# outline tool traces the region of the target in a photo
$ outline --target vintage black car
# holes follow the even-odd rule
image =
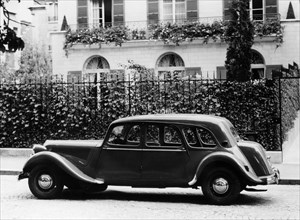
[[[277,182],[279,178],[279,171],[272,167],[262,146],[256,142],[241,140],[231,122],[222,117],[194,114],[163,114],[159,115],[152,115],[136,116],[119,119],[111,123],[104,140],[48,140],[42,145],[34,145],[33,149],[34,153],[26,163],[18,179],[28,178],[29,188],[36,197],[42,199],[50,199],[57,198],[65,186],[72,190],[83,190],[89,192],[97,192],[105,190],[108,185],[116,185],[136,187],[189,187],[194,188],[201,187],[203,193],[209,201],[215,204],[228,204],[233,202],[238,196],[242,190],[248,190],[249,186],[264,185]]]

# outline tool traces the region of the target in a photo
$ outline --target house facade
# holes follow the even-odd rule
[[[124,72],[124,65],[127,65],[129,60],[153,70],[158,77],[163,77],[167,73],[177,71],[183,76],[199,76],[203,78],[226,78],[225,64],[227,44],[220,39],[210,40],[201,37],[190,41],[186,40],[177,45],[173,43],[167,43],[159,39],[153,39],[149,33],[149,25],[170,23],[181,25],[188,21],[198,22],[204,24],[210,24],[228,19],[229,0],[103,0],[58,0],[56,9],[57,23],[62,25],[64,18],[72,32],[80,29],[82,34],[86,30],[94,30],[98,28],[116,27],[121,25],[127,28],[129,37],[120,45],[101,43],[93,43],[75,42],[68,50],[64,50],[67,31],[55,30],[50,32],[50,41],[54,74],[61,74],[70,79],[75,78],[90,77],[95,78],[96,75],[109,73]],[[251,0],[249,6],[250,17],[252,21],[259,21],[263,23],[273,19],[278,19],[284,30],[282,41],[279,46],[275,33],[265,36],[256,36],[253,47],[253,54],[251,69],[253,78],[272,78],[272,70],[280,68],[294,62],[300,64],[299,44],[300,40],[300,19],[299,10],[300,6],[298,0]],[[138,32],[138,37],[134,34]]]

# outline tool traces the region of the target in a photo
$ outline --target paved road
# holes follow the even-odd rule
[[[1,183],[0,187],[1,197],[1,212],[0,219],[300,219],[300,185],[277,185],[267,186],[269,190],[266,192],[242,192],[242,193],[236,204],[228,206],[216,206],[207,204],[205,199],[202,194],[201,190],[172,188],[164,189],[152,189],[121,187],[109,187],[107,191],[96,195],[84,195],[79,193],[73,194],[65,190],[61,199],[55,200],[39,200],[32,196],[28,188],[26,179],[18,182],[15,176],[10,176],[0,175]]]

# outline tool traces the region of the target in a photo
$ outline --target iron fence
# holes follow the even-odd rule
[[[112,80],[104,79],[97,81],[91,81],[73,80],[67,83],[58,77],[51,77],[26,80],[12,83],[0,83],[0,113],[2,119],[0,128],[4,131],[0,140],[2,146],[26,147],[31,142],[38,143],[50,139],[88,139],[102,138],[110,122],[118,118],[133,115],[164,113],[181,113],[212,114],[226,117],[236,126],[242,136],[255,139],[263,144],[266,149],[280,150],[281,146],[280,142],[279,125],[280,118],[279,109],[278,80],[268,81],[263,80],[244,83],[230,82],[218,79],[200,79],[189,77],[185,79],[175,78],[132,80],[127,80],[123,77]]]

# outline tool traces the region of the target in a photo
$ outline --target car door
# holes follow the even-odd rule
[[[141,126],[138,124],[119,124],[111,128],[108,134],[108,138],[105,140],[100,156],[98,166],[98,177],[103,178],[107,184],[115,184],[126,185],[134,183],[140,179],[141,171],[141,158],[142,154],[141,141]]]
[[[154,123],[145,123],[144,135],[145,139],[143,142],[142,167],[142,180],[145,184],[161,186],[176,186],[183,185],[187,183],[187,178],[186,165],[189,159],[188,154],[183,144],[182,136],[178,128],[174,126],[164,124]]]

